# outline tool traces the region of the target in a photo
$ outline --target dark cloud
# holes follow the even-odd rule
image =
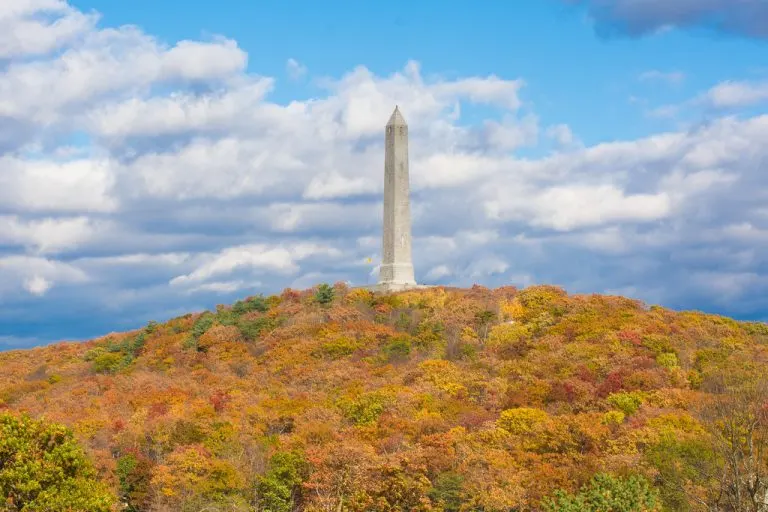
[[[586,5],[595,21],[598,33],[604,36],[620,35],[641,36],[668,26],[683,27],[705,27],[743,36],[759,38],[768,38],[768,3],[764,0],[564,0],[568,3]]]

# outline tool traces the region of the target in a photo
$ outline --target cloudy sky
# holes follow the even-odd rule
[[[279,2],[148,0],[1,0],[0,5],[0,350],[96,336],[232,301],[244,296],[337,281],[374,283],[379,255],[383,158],[383,126],[397,103],[410,124],[414,259],[418,281],[430,284],[487,285],[554,283],[574,292],[623,294],[674,308],[698,309],[751,319],[768,319],[768,2],[761,0],[564,0],[453,2],[392,0],[356,6],[343,0]]]

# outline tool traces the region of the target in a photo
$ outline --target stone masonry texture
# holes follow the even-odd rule
[[[385,127],[385,174],[382,261],[380,269],[379,285],[390,288],[416,286],[412,261],[411,236],[411,224],[409,190],[408,127],[397,106]]]

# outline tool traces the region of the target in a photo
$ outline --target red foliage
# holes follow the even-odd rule
[[[624,371],[612,371],[607,376],[605,380],[601,383],[597,389],[597,395],[602,398],[604,398],[611,394],[619,391],[623,389],[624,381]]]
[[[617,336],[623,342],[627,342],[632,344],[635,346],[640,346],[642,343],[642,338],[640,334],[635,331],[625,329],[619,332]]]
[[[577,369],[576,374],[580,380],[590,384],[597,384],[597,376],[594,371],[585,365],[582,365]]]
[[[231,401],[231,397],[229,396],[228,392],[221,390],[216,390],[209,398],[209,400],[212,405],[217,413],[223,412],[227,404]]]
[[[739,379],[765,376],[768,345],[742,324],[701,314],[639,309],[634,302],[615,297],[569,296],[549,287],[485,289],[438,288],[384,295],[350,292],[339,282],[334,287],[339,300],[321,310],[309,291],[288,290],[265,301],[268,309],[241,313],[219,307],[207,328],[199,315],[188,315],[153,327],[145,333],[146,343],[128,365],[107,376],[96,373],[94,360],[136,336],[115,334],[86,344],[61,345],[28,352],[0,353],[0,408],[57,418],[74,427],[106,480],[131,490],[122,497],[136,510],[198,510],[211,491],[224,501],[208,508],[227,510],[241,501],[255,507],[253,489],[242,487],[287,464],[303,476],[296,488],[296,511],[438,510],[429,489],[460,484],[466,510],[540,510],[539,499],[559,488],[576,490],[598,470],[613,473],[644,472],[643,452],[661,429],[696,436],[689,421],[697,421],[710,388],[690,385],[684,376],[695,360],[698,382],[739,371]],[[655,340],[643,337],[652,333],[665,337],[659,348],[679,354],[679,369],[657,362]],[[638,390],[643,404],[634,412],[607,398],[612,393]],[[768,426],[768,402],[750,404],[749,413]],[[241,328],[257,322],[269,327],[256,339],[242,337]],[[498,326],[513,305],[516,327]],[[118,465],[115,454],[134,454]],[[675,421],[675,408],[686,415],[685,421]],[[49,370],[39,372],[42,359]],[[430,337],[433,326],[442,332]]]
[[[299,302],[301,298],[301,294],[299,291],[287,288],[281,293],[280,298],[285,302]]]
[[[148,414],[149,418],[152,419],[166,415],[168,412],[169,408],[167,404],[162,402],[158,402],[152,404],[149,409]]]
[[[556,381],[551,384],[551,390],[549,396],[550,401],[557,402],[573,402],[577,395],[575,386],[573,383],[566,381]]]
[[[758,413],[758,421],[763,425],[768,425],[768,401],[767,401],[759,408]]]

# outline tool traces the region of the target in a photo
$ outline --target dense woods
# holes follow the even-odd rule
[[[84,343],[64,343],[38,349],[0,353],[0,452],[0,510],[38,510],[24,504],[56,494],[45,489],[67,489],[73,501],[46,504],[44,510],[118,510],[141,511],[437,511],[518,512],[768,511],[768,326],[694,312],[677,312],[619,297],[569,295],[555,287],[446,289],[442,287],[380,296],[338,284],[243,301]],[[34,489],[20,489],[34,478]]]

